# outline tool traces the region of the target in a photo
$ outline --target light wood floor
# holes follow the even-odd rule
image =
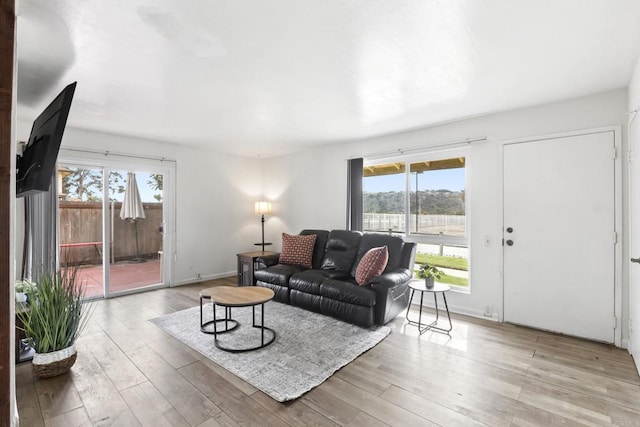
[[[593,425],[640,426],[640,379],[628,352],[610,346],[533,330],[455,315],[452,338],[431,332],[418,337],[414,326],[405,326],[402,317],[392,322],[393,332],[381,343],[338,372],[324,383],[295,401],[284,404],[278,403],[157,328],[146,320],[197,305],[199,290],[213,285],[209,282],[117,298],[98,302],[90,325],[78,342],[78,359],[70,374],[47,380],[33,380],[29,363],[18,365],[16,372],[18,407],[22,426],[150,425],[155,426],[318,425],[347,426],[488,425],[492,426]],[[217,280],[214,284],[233,284],[233,278]]]

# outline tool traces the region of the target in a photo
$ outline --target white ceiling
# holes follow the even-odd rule
[[[137,0],[121,1],[21,0],[18,5],[18,113],[20,119],[33,120],[52,98],[70,81],[79,81],[68,126],[154,139],[250,156],[268,156],[297,151],[315,145],[376,136],[474,116],[626,87],[640,52],[640,1],[634,0],[240,0]]]

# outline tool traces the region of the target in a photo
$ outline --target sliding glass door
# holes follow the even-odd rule
[[[111,257],[109,265],[109,288],[111,292],[122,292],[162,283],[163,243],[163,228],[164,220],[162,198],[162,189],[163,175],[141,171],[111,170],[110,178],[109,199],[110,203]]]
[[[171,170],[117,158],[91,163],[84,157],[70,161],[62,155],[58,168],[59,202],[59,240],[62,267],[77,267],[80,279],[86,284],[86,297],[106,297],[169,285],[171,266],[165,263],[172,258],[162,255],[171,251],[171,240],[165,238],[169,229],[167,215],[169,205],[166,190]]]
[[[104,292],[104,278],[103,259],[104,249],[102,220],[103,216],[103,198],[102,185],[104,173],[103,168],[96,166],[83,166],[67,164],[59,165],[58,172],[59,245],[61,266],[69,268],[77,267],[80,280],[86,287],[85,293],[87,297],[103,296]]]

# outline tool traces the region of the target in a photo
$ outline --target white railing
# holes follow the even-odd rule
[[[437,234],[441,233],[452,236],[465,235],[466,223],[466,217],[463,215],[418,215],[417,221],[415,213],[409,216],[409,232],[423,234]],[[386,231],[403,232],[406,230],[405,225],[405,214],[390,214],[364,213],[363,218],[363,226],[365,231]]]

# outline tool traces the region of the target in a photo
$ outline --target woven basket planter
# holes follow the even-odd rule
[[[63,374],[69,371],[76,361],[77,353],[74,345],[61,350],[53,352],[40,354],[41,353],[35,353],[32,363],[34,373],[39,378],[49,378]]]

